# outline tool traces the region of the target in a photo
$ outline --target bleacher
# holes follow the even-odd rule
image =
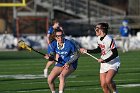
[[[76,17],[78,17],[81,19],[75,19],[67,20],[66,22],[70,23],[74,23],[81,24],[79,23],[89,24],[93,24],[93,25],[100,22],[106,22],[110,24],[110,33],[113,34],[118,34],[118,30],[120,26],[123,19],[127,19],[130,20],[130,25],[129,23],[130,28],[135,29],[140,28],[139,26],[140,21],[140,17],[135,15],[126,16],[126,12],[122,10],[112,7],[105,5],[100,3],[95,0],[35,0],[37,5],[41,6],[45,8],[48,8],[50,12],[52,12],[51,14],[55,14],[53,13],[56,10],[72,15]]]

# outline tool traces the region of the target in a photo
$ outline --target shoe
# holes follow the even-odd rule
[[[44,77],[47,78],[48,76],[48,69],[44,69]]]

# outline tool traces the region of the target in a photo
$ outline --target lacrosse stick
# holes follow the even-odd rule
[[[25,49],[31,52],[32,50],[44,56],[47,55],[43,53],[39,51],[38,51],[33,48],[29,46],[22,40],[21,39],[18,43],[18,47],[23,48],[21,49]],[[54,61],[58,62],[57,60],[53,59]],[[60,63],[61,62],[59,62],[59,63]]]
[[[86,52],[83,52],[96,60],[97,60],[99,59],[94,56]]]
[[[78,43],[76,45],[76,43],[72,38],[71,40],[74,44],[78,50],[79,51],[80,51],[80,47]],[[96,60],[97,60],[99,59],[94,56],[86,52],[83,52]]]

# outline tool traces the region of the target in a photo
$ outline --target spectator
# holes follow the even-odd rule
[[[129,45],[130,41],[129,38],[130,30],[128,26],[128,20],[123,20],[122,22],[122,26],[120,28],[120,32],[122,43],[122,48],[123,52],[127,52],[129,49]],[[126,45],[126,46],[125,47],[125,45]]]

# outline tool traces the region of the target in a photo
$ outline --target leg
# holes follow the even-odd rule
[[[127,37],[126,42],[126,49],[127,53],[129,50],[129,46],[130,42],[129,37]]]
[[[110,91],[107,85],[106,80],[106,73],[100,73],[100,80],[101,86],[103,90],[104,93],[110,93]]]
[[[44,77],[47,77],[48,75],[48,70],[51,65],[54,64],[54,61],[48,61],[44,70]]]
[[[125,41],[123,36],[122,38],[122,49],[124,53],[125,51]]]
[[[114,75],[115,76],[117,72],[114,70],[112,69],[108,71],[106,75],[106,82],[108,86],[112,91],[118,93],[115,91],[117,91],[115,82],[113,80]]]
[[[59,92],[62,93],[63,93],[65,84],[65,81],[66,77],[70,75],[71,73],[75,71],[75,70],[71,64],[69,68],[70,69],[63,68],[63,70],[60,75],[59,78],[60,82],[59,87]]]
[[[55,63],[54,62],[52,59],[51,61],[49,60],[46,65],[45,69],[44,70],[44,77],[48,77],[48,70],[51,65]],[[51,53],[52,48],[50,44],[48,46],[48,51],[47,49],[49,56]]]
[[[51,91],[55,91],[55,86],[54,81],[61,72],[62,71],[62,67],[59,67],[55,66],[52,70],[49,76],[48,77],[48,83],[51,90]]]

